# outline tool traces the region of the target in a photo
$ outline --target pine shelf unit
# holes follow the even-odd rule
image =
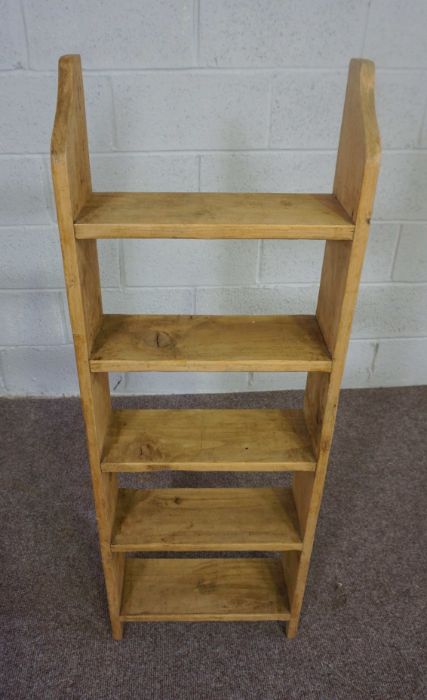
[[[79,378],[101,551],[113,637],[121,640],[125,621],[285,620],[288,637],[296,636],[327,468],[342,377],[373,206],[380,159],[380,142],[374,103],[374,63],[354,58],[350,63],[333,190],[332,194],[126,193],[98,193],[92,192],[80,56],[71,55],[60,58],[57,107],[51,145],[52,171],[68,299]],[[107,315],[103,314],[96,243],[97,238],[325,239],[325,250],[316,311],[314,315],[236,316]],[[302,371],[308,373],[302,409],[244,409],[112,410],[107,373],[116,371]],[[290,488],[199,488],[131,489],[119,487],[117,473],[161,470],[293,472]],[[193,552],[261,552],[257,557],[194,558]],[[153,557],[153,552],[188,552],[188,557]],[[136,552],[151,552],[149,558],[131,556]]]

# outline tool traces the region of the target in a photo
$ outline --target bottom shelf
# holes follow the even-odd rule
[[[268,558],[194,559],[148,559],[128,558],[126,563],[120,620],[125,621],[237,621],[290,620],[286,588],[280,559]]]

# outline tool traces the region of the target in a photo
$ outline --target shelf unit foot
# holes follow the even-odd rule
[[[286,623],[285,628],[286,636],[288,639],[292,639],[296,637],[298,630],[299,619],[290,617],[292,618]]]
[[[112,636],[115,641],[120,641],[123,639],[124,629],[124,623],[119,620],[120,619],[114,619],[116,620],[111,620],[111,622]]]

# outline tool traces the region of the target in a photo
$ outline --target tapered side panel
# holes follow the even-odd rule
[[[108,378],[106,374],[92,375],[89,366],[89,359],[93,341],[102,321],[102,311],[96,241],[75,241],[73,221],[91,192],[91,185],[80,58],[76,56],[65,56],[60,59],[59,68],[58,100],[51,146],[51,164],[69,308],[86,430],[96,512],[111,621],[114,638],[122,638],[122,626],[119,616],[124,563],[122,554],[112,554],[110,550],[110,539],[117,495],[117,483],[115,475],[102,473],[100,467],[101,450],[111,414]]]
[[[324,452],[328,456],[338,398],[354,314],[368,236],[380,162],[380,141],[375,112],[374,89],[375,72],[373,62],[364,60],[351,60],[350,66],[334,183],[334,194],[355,222],[355,232],[353,240],[340,243],[329,240],[326,245],[316,315],[327,345],[333,357],[333,368],[328,387],[324,381],[321,393],[316,387],[318,400],[324,407],[324,416],[319,443],[321,447],[320,458]],[[308,378],[309,391],[320,380],[314,375]],[[327,400],[320,395],[326,391]]]
[[[66,161],[66,181],[54,179],[55,190],[65,191],[71,211],[71,224],[91,194],[91,180],[86,121],[81,64],[80,55],[67,55],[60,58],[58,66],[58,89],[56,111],[51,143],[51,151],[52,165],[57,161]]]
[[[316,315],[326,343],[333,359],[331,374],[324,378],[318,373],[310,373],[307,380],[304,411],[318,461],[313,484],[301,474],[296,475],[293,484],[294,495],[299,512],[306,513],[304,543],[296,580],[294,602],[288,627],[288,637],[296,634],[323,490],[332,439],[341,384],[367,241],[380,163],[380,141],[375,112],[374,91],[374,63],[363,60],[351,60],[350,65],[334,184],[334,193],[355,224],[354,240],[344,242],[328,241],[326,245]]]
[[[333,191],[338,200],[357,226],[360,226],[362,218],[369,225],[375,194],[375,190],[379,169],[381,151],[380,138],[375,109],[375,66],[371,60],[353,59],[350,63],[337,159]]]

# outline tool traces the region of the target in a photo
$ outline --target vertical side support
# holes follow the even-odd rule
[[[355,233],[352,241],[326,241],[316,314],[318,322],[333,360],[331,374],[310,373],[307,380],[304,404],[304,411],[317,459],[316,473],[296,473],[293,482],[293,491],[304,542],[298,568],[293,561],[284,566],[288,578],[292,576],[291,617],[287,630],[288,638],[296,635],[326,474],[333,433],[340,390],[369,230],[380,161],[380,138],[376,119],[374,94],[375,72],[372,61],[353,59],[350,63],[334,183],[334,194],[355,223]]]
[[[102,448],[106,431],[111,417],[111,403],[107,374],[90,372],[89,361],[92,344],[102,321],[102,308],[96,240],[76,240],[74,233],[74,220],[91,191],[91,181],[80,57],[71,55],[60,58],[59,65],[58,98],[51,147],[51,165],[62,251],[69,309],[73,335],[85,426],[101,552],[112,629],[115,640],[122,638],[122,624],[119,617],[125,555],[111,552],[110,545],[111,532],[117,496],[117,475],[102,473],[100,464]]]

